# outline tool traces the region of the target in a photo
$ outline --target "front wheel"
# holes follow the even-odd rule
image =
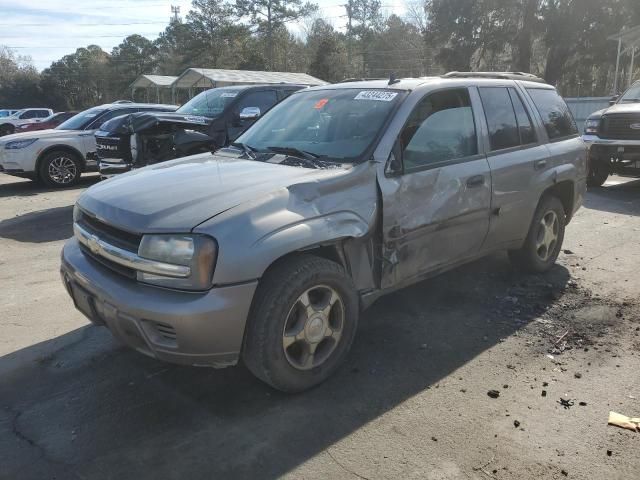
[[[563,205],[559,199],[552,195],[546,195],[540,202],[537,208],[525,242],[521,249],[509,251],[509,257],[515,265],[527,271],[535,273],[543,273],[552,268],[556,261],[561,249],[564,237],[566,220],[566,216]]]
[[[606,181],[610,173],[608,166],[605,162],[603,162],[596,158],[590,160],[589,164],[589,168],[587,180],[587,185],[590,187],[601,187]]]
[[[81,166],[76,156],[68,152],[62,151],[54,151],[45,155],[40,163],[39,172],[39,179],[47,186],[56,188],[67,187],[71,186],[77,183],[81,174]]]
[[[348,353],[355,335],[359,313],[359,303],[357,293],[351,280],[340,265],[326,259],[310,255],[301,255],[285,261],[271,269],[262,279],[253,304],[247,328],[243,356],[245,364],[253,374],[276,389],[291,393],[303,391],[319,384],[327,378],[337,369]]]
[[[13,125],[9,124],[5,124],[5,125],[0,126],[0,136],[3,136],[7,135],[12,134],[15,132],[15,128]]]

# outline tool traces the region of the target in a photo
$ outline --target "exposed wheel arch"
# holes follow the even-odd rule
[[[4,135],[7,134],[11,134],[15,132],[15,127],[13,124],[7,123],[2,123],[4,124],[0,124],[0,134]]]
[[[570,221],[574,210],[575,194],[575,186],[573,181],[566,181],[558,182],[543,192],[540,198],[539,203],[548,195],[552,195],[558,198],[561,202],[565,211],[566,223]]]

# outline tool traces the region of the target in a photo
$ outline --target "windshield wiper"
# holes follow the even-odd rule
[[[270,151],[277,153],[283,154],[289,156],[294,157],[315,168],[327,168],[328,164],[318,159],[322,156],[310,152],[293,147],[277,146],[269,146],[265,147]]]
[[[631,98],[627,99],[622,99],[621,102],[636,102],[640,102],[640,98]]]
[[[255,149],[243,143],[239,142],[234,142],[229,145],[241,149],[246,156],[253,160],[256,160]]]

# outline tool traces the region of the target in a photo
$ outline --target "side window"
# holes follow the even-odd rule
[[[250,92],[240,99],[235,110],[238,115],[245,107],[259,107],[261,116],[278,102],[275,90],[268,90],[266,91],[258,91]]]
[[[529,115],[524,105],[520,96],[514,88],[508,88],[516,115],[520,137],[520,143],[523,145],[528,145],[537,141],[536,135]]]
[[[46,118],[51,115],[50,114],[47,110],[40,110],[36,112],[37,114],[37,118]]]
[[[30,110],[28,111],[23,113],[20,117],[20,119],[31,119],[36,118],[36,111],[32,110]]]
[[[507,88],[503,87],[488,87],[479,89],[489,130],[490,143],[492,151],[515,147],[520,145],[520,138],[516,116]]]
[[[113,119],[113,118],[134,113],[140,111],[135,108],[121,108],[108,111],[99,117],[86,128],[90,130],[101,128],[99,127],[109,120]]]
[[[555,90],[535,88],[527,89],[541,116],[550,140],[576,135],[578,131],[577,127],[569,109],[565,102]]]
[[[401,140],[403,148],[403,159],[405,171],[443,162],[463,158],[477,154],[477,136],[469,94],[467,89],[456,89],[433,93],[426,96],[415,108],[409,117],[401,135]]]

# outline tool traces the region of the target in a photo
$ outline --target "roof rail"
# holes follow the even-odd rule
[[[479,78],[498,79],[521,80],[542,83],[547,83],[545,80],[533,74],[520,72],[460,72],[454,71],[442,75],[442,78]]]
[[[344,83],[359,82],[364,81],[383,80],[390,80],[387,78],[348,78],[344,79],[337,83]]]

